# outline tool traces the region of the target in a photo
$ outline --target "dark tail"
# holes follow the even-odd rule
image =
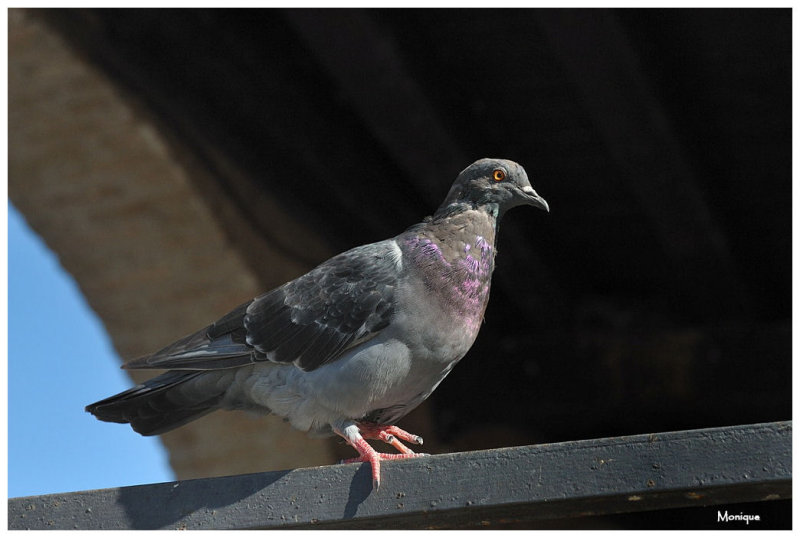
[[[87,406],[85,410],[105,422],[129,423],[135,431],[145,436],[162,434],[216,410],[224,394],[224,389],[215,395],[204,394],[201,398],[192,398],[188,391],[181,391],[182,385],[208,372],[198,371],[170,371],[133,388]]]

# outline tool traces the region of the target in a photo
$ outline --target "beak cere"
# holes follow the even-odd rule
[[[530,185],[526,185],[521,188],[521,190],[526,196],[526,200],[528,204],[537,207],[544,210],[549,213],[549,206],[547,202],[541,197],[536,192]]]

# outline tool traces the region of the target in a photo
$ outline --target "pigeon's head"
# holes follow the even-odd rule
[[[530,205],[549,212],[548,204],[532,187],[524,168],[515,162],[503,159],[484,158],[475,162],[463,170],[456,179],[439,211],[450,211],[458,207],[470,206],[484,208],[498,217],[510,208],[521,205]]]

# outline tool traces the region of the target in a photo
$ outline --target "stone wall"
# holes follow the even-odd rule
[[[198,164],[191,153],[132,97],[120,91],[103,75],[86,63],[30,11],[9,10],[9,198],[58,257],[64,268],[74,276],[89,303],[103,321],[121,357],[128,359],[157,349],[190,332],[199,329],[248,299],[311,268],[274,249],[237,218],[236,210],[215,187],[215,178]],[[313,441],[273,417],[257,418],[241,413],[217,412],[161,437],[179,479],[326,464],[335,461],[333,441]],[[269,271],[253,271],[240,248],[246,242],[271,264]],[[302,230],[289,216],[275,212],[275,218]],[[149,372],[131,372],[136,382],[153,375]],[[100,365],[82,364],[75,367],[92,368]]]

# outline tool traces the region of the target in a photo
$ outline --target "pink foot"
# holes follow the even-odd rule
[[[373,439],[380,440],[395,447],[399,451],[404,454],[414,454],[414,452],[403,444],[399,439],[418,445],[422,445],[423,441],[422,437],[412,434],[392,425],[380,425],[372,423],[358,423],[358,427],[361,434],[365,439]]]
[[[344,432],[337,432],[352,446],[358,451],[359,457],[344,460],[340,463],[369,462],[372,469],[373,489],[377,490],[380,485],[380,460],[388,460],[405,459],[424,456],[428,454],[416,453],[401,443],[397,438],[413,443],[421,445],[423,441],[421,437],[414,435],[394,426],[386,426],[374,424],[360,423],[357,427],[353,426],[346,428]],[[396,454],[379,453],[370,445],[366,442],[365,438],[381,440],[397,448],[402,453]]]

